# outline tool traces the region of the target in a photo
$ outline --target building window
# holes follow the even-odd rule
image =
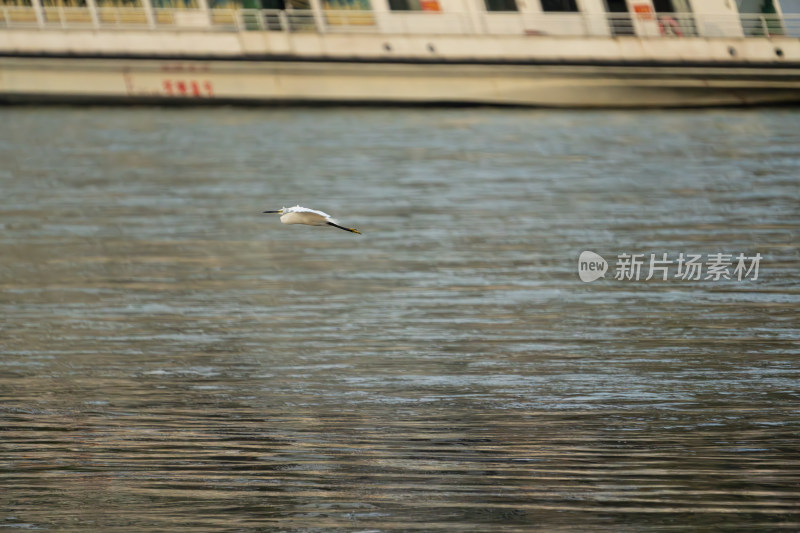
[[[389,4],[390,10],[395,11],[400,11],[419,10],[419,2],[413,2],[417,5],[413,6],[409,0],[389,0]]]
[[[516,0],[485,0],[487,11],[518,11]]]
[[[542,10],[545,12],[578,12],[578,8],[575,0],[541,0]]]
[[[418,11],[437,12],[441,11],[441,6],[439,0],[388,0],[390,10],[395,11]]]

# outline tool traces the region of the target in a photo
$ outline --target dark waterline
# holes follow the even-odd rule
[[[704,111],[586,112],[480,108],[219,108],[215,109],[0,107],[0,528],[70,531],[699,531],[795,531],[800,529],[800,372],[798,323],[800,244],[800,114],[790,109]],[[762,254],[758,280],[615,280],[613,260],[621,253]],[[328,229],[285,225],[260,211],[298,204],[328,211],[364,236]],[[594,250],[612,263],[605,279],[583,284],[578,277],[577,260],[583,250]]]

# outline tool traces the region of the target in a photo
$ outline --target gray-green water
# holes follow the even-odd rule
[[[64,531],[743,531],[800,531],[800,113],[796,110],[577,113],[479,109],[206,109],[4,108],[0,118],[0,528]],[[758,280],[659,280],[614,280],[616,257],[622,254],[762,254]],[[329,228],[287,226],[260,211],[298,204],[331,212],[363,236]],[[591,249],[610,261],[607,278],[584,284],[578,277],[578,254]]]

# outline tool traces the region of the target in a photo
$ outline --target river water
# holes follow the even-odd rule
[[[22,107],[0,111],[0,528],[64,531],[727,531],[799,531],[800,516],[800,111],[781,109],[716,111],[587,112],[492,109],[227,108],[207,109]],[[363,236],[328,227],[287,226],[261,211],[299,204],[330,212]],[[577,259],[590,250],[608,261],[606,277],[583,283]],[[678,255],[700,255],[701,279],[679,275]],[[643,262],[639,276],[625,266],[627,254]]]

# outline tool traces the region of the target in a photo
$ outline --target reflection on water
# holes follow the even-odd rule
[[[797,112],[784,110],[712,112],[584,113],[510,110],[216,109],[211,110],[22,108],[0,110],[0,251],[0,528],[100,531],[142,530],[559,531],[799,530],[800,412],[798,341],[800,195]],[[620,253],[763,254],[757,281],[615,281],[612,264],[606,278],[584,285],[577,276],[577,257],[585,249],[612,260]],[[286,226],[260,212],[297,203],[329,211],[364,236],[326,228]]]

